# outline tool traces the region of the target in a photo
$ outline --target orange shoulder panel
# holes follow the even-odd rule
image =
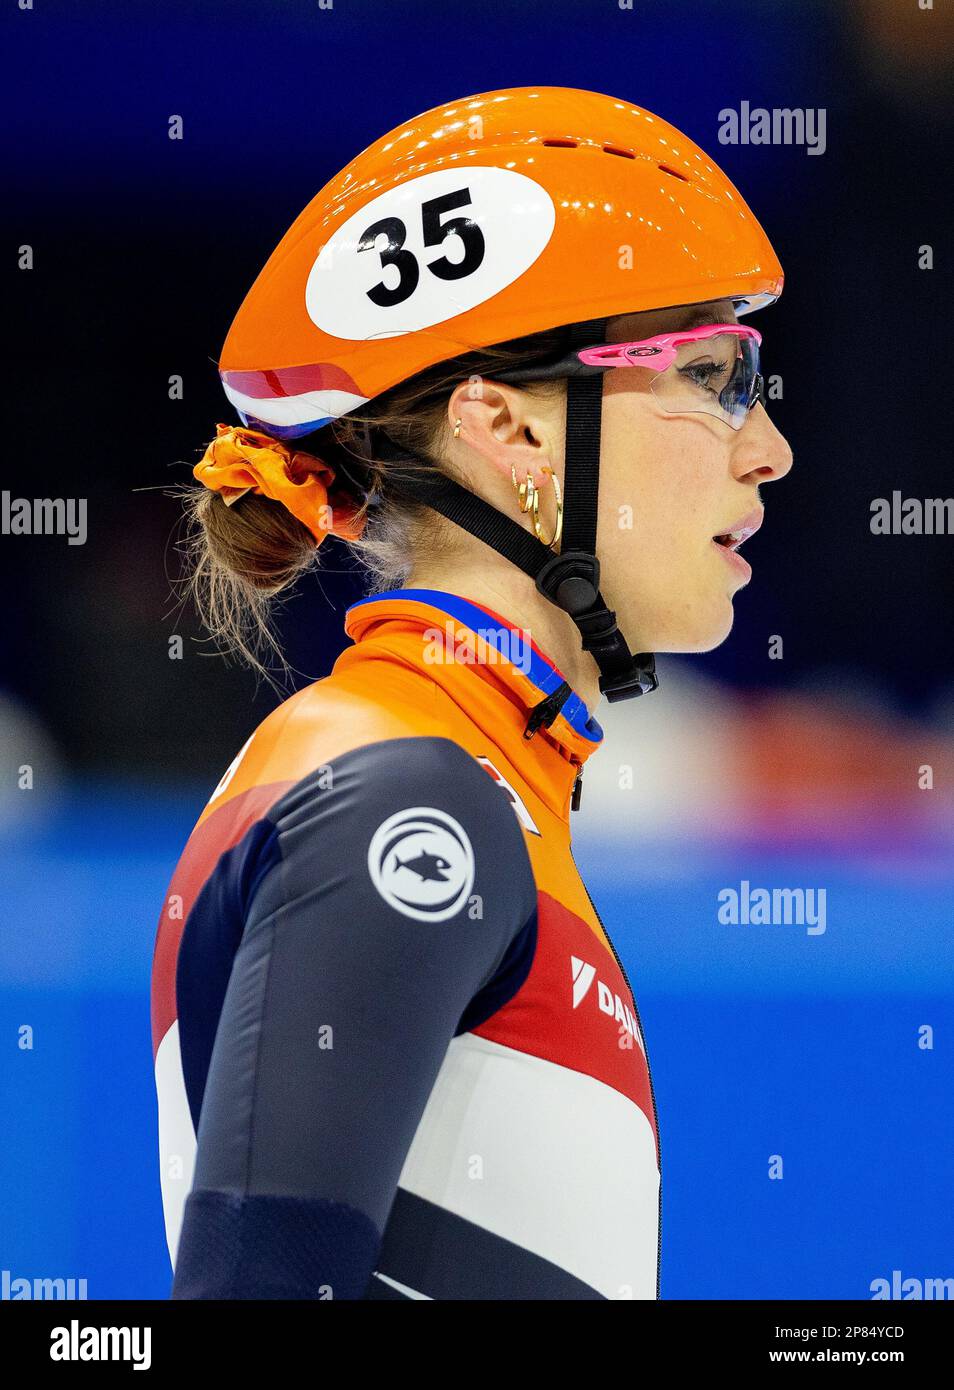
[[[391,660],[355,659],[357,648],[348,648],[339,659],[332,674],[296,693],[265,718],[228,768],[200,816],[198,825],[232,799],[257,787],[274,785],[277,796],[312,772],[353,749],[384,740],[440,733],[435,716],[436,689],[420,672]]]

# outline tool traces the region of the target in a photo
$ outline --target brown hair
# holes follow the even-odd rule
[[[566,341],[565,327],[477,350],[440,363],[379,396],[360,409],[293,443],[295,448],[315,454],[335,469],[337,482],[360,496],[366,524],[361,539],[346,542],[368,569],[370,593],[401,586],[422,546],[433,552],[453,545],[453,526],[424,505],[400,493],[400,475],[406,470],[449,473],[444,456],[451,437],[446,416],[446,399],[461,380],[492,380],[495,371],[546,362],[562,355]],[[228,507],[220,494],[190,483],[177,491],[184,499],[186,530],[180,547],[185,557],[184,585],[211,637],[225,656],[236,656],[267,677],[263,656],[287,670],[270,623],[275,597],[319,561],[319,551],[309,530],[278,502],[250,492]],[[382,461],[389,441],[413,459],[398,465]],[[547,393],[563,389],[563,383],[530,383],[522,389]]]

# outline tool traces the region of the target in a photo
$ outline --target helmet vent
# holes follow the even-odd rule
[[[605,144],[601,147],[606,153],[630,159],[635,159],[636,157],[634,153],[628,150],[611,145]]]
[[[685,182],[690,182],[687,176],[663,164],[658,164],[657,167],[663,172],[673,177]]]
[[[552,138],[550,139],[544,139],[541,143],[545,146],[549,147],[570,148],[577,148],[578,142],[572,139],[566,139]]]

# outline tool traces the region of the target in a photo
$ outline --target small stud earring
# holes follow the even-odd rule
[[[461,418],[459,416],[456,420],[453,431],[453,437],[455,440],[460,437],[462,422]]]

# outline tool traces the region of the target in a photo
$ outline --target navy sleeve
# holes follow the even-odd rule
[[[258,837],[271,862],[250,878],[245,924],[229,977],[201,1106],[194,1184],[186,1206],[173,1287],[173,1298],[303,1299],[364,1297],[404,1161],[451,1039],[487,997],[498,1007],[501,979],[512,996],[529,970],[536,921],[534,882],[521,829],[505,796],[472,757],[449,739],[418,737],[383,742],[354,751],[301,780],[270,812],[275,833]]]

